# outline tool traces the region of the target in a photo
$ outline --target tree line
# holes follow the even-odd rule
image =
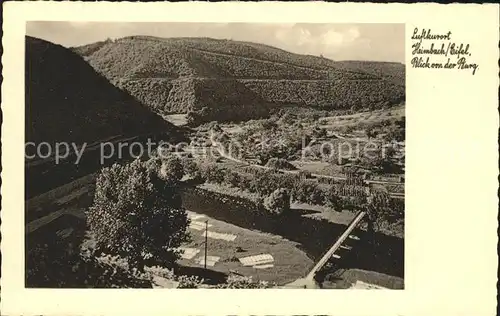
[[[331,184],[319,183],[300,174],[283,174],[275,171],[253,168],[252,172],[246,172],[230,170],[214,163],[208,163],[196,164],[192,161],[188,162],[190,173],[202,181],[223,185],[227,185],[267,197],[271,195],[278,195],[278,191],[282,192],[286,191],[292,202],[320,205],[324,205],[332,208],[337,211],[347,210],[356,211],[366,207],[368,198],[375,196],[381,201],[374,212],[378,212],[376,216],[383,220],[394,221],[404,217],[404,204],[403,200],[392,199],[387,192],[376,190],[369,190],[357,176],[351,174],[346,181],[338,181]]]

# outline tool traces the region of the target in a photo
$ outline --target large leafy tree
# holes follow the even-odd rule
[[[87,221],[89,228],[95,239],[97,248],[102,252],[114,255],[119,255],[128,260],[130,266],[142,271],[146,263],[167,265],[172,263],[180,256],[175,249],[188,239],[187,229],[188,221],[186,211],[182,209],[180,197],[177,191],[177,182],[179,178],[177,172],[170,173],[165,171],[165,166],[173,166],[168,162],[158,169],[158,161],[143,162],[137,160],[129,164],[123,165],[116,164],[108,168],[104,168],[97,179],[94,203],[87,212]],[[164,178],[171,174],[175,175],[169,179]]]
[[[382,189],[378,189],[367,187],[366,190],[366,195],[358,197],[355,202],[356,207],[367,212],[365,219],[368,225],[368,232],[373,233],[385,230],[385,231],[389,230],[396,235],[398,227],[392,225],[399,222],[404,221],[404,201],[392,199],[387,191]],[[371,240],[373,244],[379,243],[374,235]]]

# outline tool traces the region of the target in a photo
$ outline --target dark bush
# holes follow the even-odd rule
[[[287,159],[275,158],[271,158],[267,161],[266,165],[267,167],[275,169],[290,170],[296,170],[297,168],[286,160]]]
[[[288,190],[283,188],[279,188],[272,192],[268,197],[264,199],[264,207],[269,211],[275,214],[281,215],[287,213],[290,209],[290,195]]]

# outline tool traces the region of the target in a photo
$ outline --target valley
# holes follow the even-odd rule
[[[403,289],[404,269],[405,105],[404,64],[334,60],[320,57],[296,54],[262,44],[204,38],[163,38],[132,36],[68,49],[39,39],[26,37],[26,142],[55,144],[69,142],[84,150],[76,164],[73,152],[60,160],[55,156],[25,161],[25,203],[27,287],[137,287],[256,288],[281,287],[305,276],[346,228],[361,209],[369,214],[352,230],[358,241],[345,246],[351,250],[328,258],[317,274],[323,288],[347,288],[364,282],[386,288]],[[126,247],[143,249],[139,257],[149,255],[142,271],[130,269],[135,262],[123,251],[111,258],[101,247],[114,238],[107,234],[128,226],[127,234],[137,239]],[[112,153],[103,164],[102,146],[144,145],[151,141],[171,144],[165,155],[157,152],[152,156]],[[171,216],[159,226],[136,214],[157,214],[159,200]],[[156,250],[172,252],[176,260],[169,258],[164,265],[153,262]],[[138,245],[139,240],[168,240],[168,244]],[[248,260],[265,260],[260,263],[248,264]],[[123,213],[112,215],[108,209]]]

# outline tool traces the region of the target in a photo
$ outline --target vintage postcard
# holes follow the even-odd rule
[[[498,5],[399,5],[303,3],[70,3],[41,2],[4,4],[2,111],[2,311],[7,315],[106,315],[110,314],[227,315],[493,315],[495,310],[498,149]]]

